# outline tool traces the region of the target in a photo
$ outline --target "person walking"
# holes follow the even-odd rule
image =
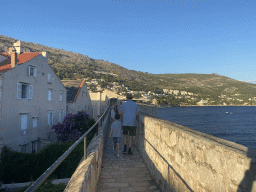
[[[119,156],[119,149],[121,138],[121,132],[122,124],[120,120],[120,115],[117,113],[115,116],[115,121],[112,123],[111,128],[110,135],[108,136],[113,138],[114,150],[114,154],[115,152],[118,158]]]
[[[116,111],[116,105],[114,104],[112,104],[111,114],[112,122],[116,121],[115,120],[115,115],[117,114]]]
[[[124,148],[123,153],[126,154],[127,152],[127,144],[128,134],[129,136],[129,144],[128,155],[132,155],[133,154],[131,150],[132,144],[132,136],[135,136],[136,134],[136,114],[137,116],[139,112],[139,108],[138,105],[134,102],[132,100],[132,94],[127,93],[127,101],[122,104],[121,109],[121,114],[123,118],[123,126],[124,144]]]

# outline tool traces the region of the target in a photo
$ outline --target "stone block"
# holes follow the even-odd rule
[[[214,150],[206,150],[204,151],[207,164],[211,165],[212,167],[217,173],[221,174],[223,171],[223,165],[221,159],[221,154],[217,151],[213,149]]]

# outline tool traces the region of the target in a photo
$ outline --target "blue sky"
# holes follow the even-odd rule
[[[156,74],[171,73],[195,73],[206,74],[215,73],[243,81],[256,81],[256,1],[252,0],[128,0],[84,0],[62,1],[57,0],[31,1],[14,0],[1,3],[0,26],[0,34],[24,41],[36,43],[83,54],[95,59],[102,59],[119,65],[128,69]]]

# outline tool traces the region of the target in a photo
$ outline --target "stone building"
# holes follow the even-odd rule
[[[92,117],[93,117],[93,109],[91,101],[90,96],[85,80],[63,80],[61,81],[67,90],[67,105],[66,112],[67,114],[71,113],[74,114],[78,112],[79,111],[86,111],[89,116]]]
[[[48,54],[45,52],[23,52],[24,46],[19,40],[8,50],[10,51],[0,53],[0,140],[3,145],[6,145],[16,151],[27,153],[40,151],[46,144],[53,142],[55,133],[51,128],[53,125],[63,120],[66,107],[66,89],[48,64]]]

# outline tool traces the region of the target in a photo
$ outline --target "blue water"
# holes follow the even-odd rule
[[[256,150],[256,107],[252,106],[211,106],[209,107],[182,107],[160,108],[158,110],[158,117],[193,129],[202,132],[224,139],[238,143],[252,149]]]

